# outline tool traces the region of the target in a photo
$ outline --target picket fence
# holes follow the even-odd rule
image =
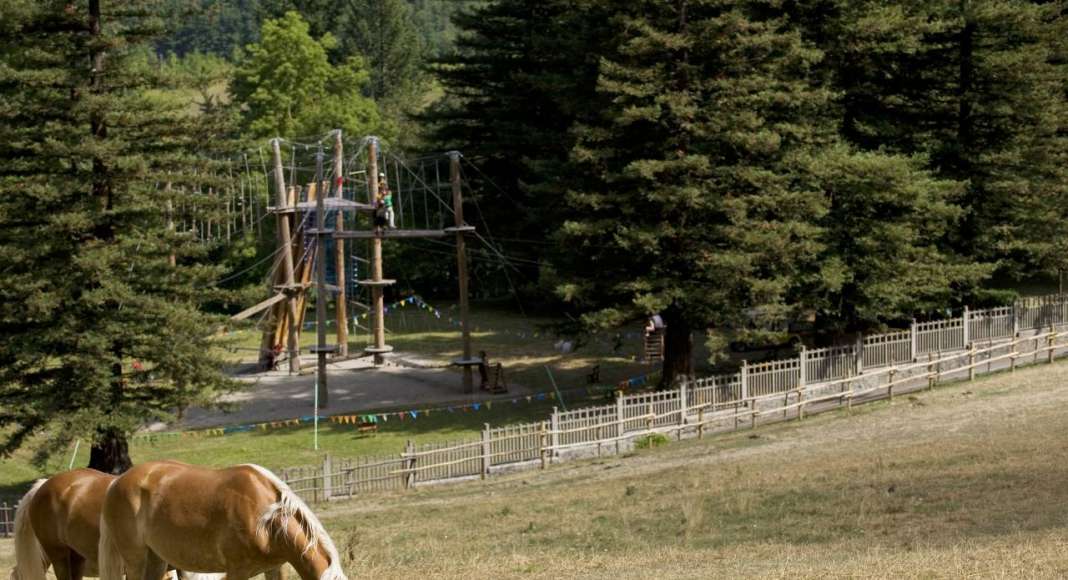
[[[6,538],[12,536],[14,532],[14,517],[16,506],[14,505],[10,505],[6,502],[0,502],[0,538]]]
[[[478,439],[415,445],[409,442],[402,453],[353,459],[324,458],[323,464],[282,469],[279,474],[304,499],[315,502],[350,497],[369,491],[406,489],[418,485],[487,477],[491,473],[544,466],[569,458],[621,452],[632,447],[637,439],[654,434],[673,434],[679,438],[705,435],[708,431],[755,427],[762,419],[803,418],[805,413],[887,397],[904,389],[930,386],[949,375],[974,375],[1043,359],[1052,362],[1058,350],[1066,350],[1064,326],[1068,325],[1068,294],[1019,300],[1014,306],[972,311],[966,308],[960,318],[912,323],[908,330],[858,337],[853,344],[816,349],[801,349],[796,358],[751,364],[744,362],[739,372],[684,381],[672,390],[618,395],[612,404],[563,411],[556,408],[546,421],[497,427],[486,424]]]

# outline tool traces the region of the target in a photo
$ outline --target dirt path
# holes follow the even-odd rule
[[[479,377],[474,375],[475,393],[463,394],[461,374],[457,370],[442,366],[433,367],[421,360],[398,353],[387,358],[387,364],[377,368],[366,358],[355,359],[328,365],[330,405],[319,413],[331,415],[376,410],[422,408],[435,405],[458,404],[512,398],[530,393],[530,389],[510,383],[508,394],[492,395],[478,390]],[[227,411],[194,408],[189,410],[180,425],[155,424],[150,430],[180,428],[199,428],[297,418],[313,415],[316,378],[313,372],[291,375],[284,371],[239,375],[240,380],[250,383],[249,389],[223,399],[234,407]],[[304,367],[314,371],[314,362],[308,361]]]

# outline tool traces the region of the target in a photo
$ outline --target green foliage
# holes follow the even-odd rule
[[[232,89],[235,99],[242,103],[245,127],[251,137],[292,137],[321,134],[339,127],[347,134],[360,135],[374,132],[379,128],[380,118],[374,103],[361,93],[370,77],[359,57],[352,56],[336,66],[329,63],[328,52],[336,46],[336,40],[328,33],[318,41],[310,36],[308,23],[296,12],[288,12],[283,18],[264,22],[260,43],[248,46],[238,65]]]
[[[1062,2],[1038,3],[1021,0],[948,0],[936,2],[849,2],[844,0],[822,3],[801,17],[828,52],[828,69],[834,85],[842,92],[843,135],[865,149],[924,155],[936,176],[961,184],[955,200],[964,210],[944,245],[974,260],[997,264],[1003,272],[1021,274],[1065,269],[1063,246],[1067,221],[1065,162],[1068,157],[1068,111],[1064,95],[1068,79]]]
[[[831,94],[808,80],[808,72],[821,58],[780,15],[724,2],[686,2],[662,11],[641,3],[631,4],[611,21],[617,29],[615,46],[601,61],[599,81],[601,111],[573,130],[579,139],[572,153],[573,174],[585,176],[566,191],[571,213],[558,234],[563,245],[573,250],[557,261],[561,272],[560,295],[583,310],[588,324],[607,328],[661,310],[669,329],[664,384],[671,384],[677,372],[689,373],[689,330],[710,326],[759,330],[791,317],[794,306],[786,300],[794,282],[820,249],[817,221],[827,210],[827,201],[810,179],[812,159],[834,140],[833,125],[824,122]]]
[[[191,236],[167,228],[168,208],[211,204],[185,187],[208,166],[198,150],[212,139],[211,117],[192,115],[169,76],[146,48],[161,26],[148,2],[126,2],[120,8],[103,1],[99,34],[92,32],[93,15],[64,1],[33,4],[0,28],[0,257],[6,266],[0,286],[0,423],[4,433],[0,452],[9,453],[36,434],[42,434],[41,457],[78,437],[93,441],[93,448],[118,453],[125,432],[191,404],[210,404],[217,396],[238,386],[221,371],[221,360],[203,344],[219,322],[200,308],[214,294],[204,289],[221,272],[204,262],[206,247]]]
[[[669,444],[669,440],[664,434],[654,433],[637,438],[634,443],[635,449],[650,449]],[[632,495],[628,487],[628,493],[625,495]]]
[[[371,80],[368,87],[370,96],[377,102],[393,103],[402,98],[409,98],[419,89],[423,79],[421,71],[425,50],[423,40],[418,34],[413,19],[412,8],[403,0],[351,0],[343,7],[341,22],[336,32],[342,54],[364,56],[369,66]]]

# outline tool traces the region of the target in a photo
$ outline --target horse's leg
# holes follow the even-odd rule
[[[167,569],[167,564],[154,552],[147,548],[144,560],[141,580],[161,580]],[[134,577],[128,575],[128,580],[134,580]]]
[[[57,580],[82,580],[85,560],[73,550],[64,546],[50,546],[46,551],[46,555],[52,561],[53,571]]]
[[[279,566],[278,568],[268,571],[264,573],[265,580],[285,580],[285,572],[283,567]]]
[[[84,575],[85,559],[84,557],[72,550],[71,549],[69,562],[70,578],[72,580],[82,580]]]
[[[68,548],[64,547],[50,547],[46,550],[47,556],[51,560],[54,574],[58,580],[72,580],[70,560],[73,552]]]

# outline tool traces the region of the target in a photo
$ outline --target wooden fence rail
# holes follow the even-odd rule
[[[925,348],[937,348],[926,355],[904,361],[894,352],[910,333],[895,333],[878,340],[858,340],[858,345],[802,352],[792,363],[753,365],[732,376],[709,377],[681,383],[674,390],[618,396],[614,404],[567,411],[554,410],[548,421],[498,427],[486,424],[479,438],[415,446],[409,443],[400,455],[353,461],[332,461],[328,457],[322,465],[283,469],[281,475],[305,500],[316,501],[348,497],[367,490],[408,488],[420,484],[482,477],[500,469],[540,467],[572,457],[617,453],[652,433],[699,438],[709,432],[756,427],[760,422],[803,417],[809,413],[893,396],[906,388],[928,388],[948,377],[974,379],[977,373],[1016,368],[1020,363],[1053,362],[1056,352],[1068,353],[1068,331],[1053,329],[1032,336],[995,339],[982,332],[968,345],[945,338],[964,334],[965,320],[952,324],[914,324],[919,335],[944,332],[942,339],[918,341]],[[966,322],[973,328],[1004,317],[1005,312],[978,313]],[[885,345],[886,358],[872,359],[862,358],[864,348],[880,348]],[[789,381],[780,379],[785,371],[794,373]],[[744,388],[753,379],[751,392]],[[776,377],[761,382],[758,377]]]

